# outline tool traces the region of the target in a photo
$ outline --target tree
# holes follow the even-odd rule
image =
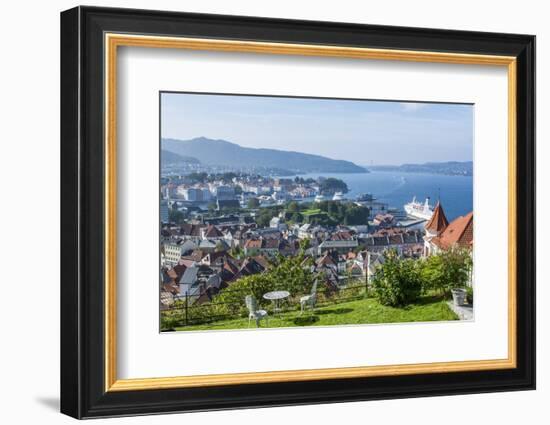
[[[384,261],[375,273],[372,283],[372,288],[375,296],[381,304],[398,307],[413,303],[421,296],[422,288],[421,267],[418,261],[410,259],[400,259],[396,251],[392,249],[388,251],[384,254]]]
[[[225,172],[220,175],[220,179],[225,183],[229,183],[232,182],[233,179],[237,177],[237,174],[233,172]]]
[[[229,252],[232,257],[237,258],[239,259],[244,253],[241,247],[240,246],[236,246],[229,251],[231,252]]]
[[[262,209],[258,216],[256,216],[255,220],[257,224],[260,228],[264,227],[268,227],[273,216],[269,209]]]
[[[333,177],[329,177],[320,182],[319,187],[321,192],[326,193],[331,193],[338,192],[347,193],[349,190],[347,184],[342,180]]]
[[[291,220],[296,223],[302,223],[303,221],[303,215],[301,213],[297,212],[296,212],[291,216]]]
[[[344,225],[358,225],[367,224],[369,216],[370,213],[369,208],[362,206],[351,205],[353,206],[348,207],[344,214]]]
[[[215,251],[217,252],[221,252],[226,250],[227,248],[226,244],[224,242],[220,241],[219,240],[216,244]]]
[[[309,267],[304,267],[303,263],[305,258],[302,250],[295,256],[285,257],[278,255],[275,260],[274,265],[267,274],[272,281],[274,290],[287,290],[293,295],[309,293],[317,275],[311,271]]]
[[[311,241],[308,239],[301,239],[299,243],[301,253],[304,254],[307,249],[309,249],[311,245]]]
[[[296,213],[300,211],[300,207],[297,201],[292,201],[288,204],[287,209],[287,211],[291,213]]]
[[[172,223],[178,224],[182,224],[184,222],[185,218],[185,214],[181,211],[175,208],[173,208],[169,210],[169,221]]]
[[[191,181],[199,183],[203,183],[207,180],[208,176],[208,173],[204,172],[194,172],[187,175],[187,179]]]
[[[255,209],[259,207],[260,205],[260,200],[259,202],[258,198],[251,198],[248,200],[247,207],[251,209]]]
[[[253,295],[260,305],[268,305],[270,301],[263,298],[263,294],[276,290],[287,290],[293,295],[309,293],[317,275],[311,271],[309,267],[303,267],[303,263],[305,258],[302,252],[296,256],[290,257],[277,256],[274,263],[271,268],[264,272],[241,278],[231,284],[230,287],[222,291],[214,298],[213,303],[222,305],[226,308],[235,309],[229,314],[235,314],[240,311],[244,306],[244,299],[246,295]]]

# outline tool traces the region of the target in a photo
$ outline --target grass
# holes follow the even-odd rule
[[[306,216],[318,214],[322,213],[323,212],[319,209],[312,208],[302,211],[301,212],[302,215]]]
[[[266,327],[265,320],[261,320],[261,327],[277,328],[303,326],[319,326],[386,323],[439,321],[458,320],[456,314],[450,310],[445,301],[441,298],[429,297],[423,297],[418,303],[402,308],[395,308],[381,305],[376,299],[369,298],[335,304],[317,308],[314,312],[309,310],[301,314],[296,310],[274,314],[269,310],[269,323]],[[198,325],[177,327],[177,331],[216,330],[241,329],[248,328],[248,318],[239,318]],[[250,326],[255,328],[255,323],[252,319]]]

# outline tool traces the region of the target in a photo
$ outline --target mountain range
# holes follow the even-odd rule
[[[161,163],[164,165],[174,164],[181,163],[195,164],[199,164],[201,162],[197,158],[189,156],[180,155],[176,153],[161,149]]]
[[[297,173],[331,172],[336,173],[364,173],[368,170],[349,161],[332,159],[318,155],[272,149],[242,147],[237,144],[224,140],[215,140],[203,137],[199,137],[189,140],[184,140],[165,138],[161,140],[161,150],[184,156],[195,158],[203,164],[233,167],[237,169],[258,167],[290,170]]]
[[[371,170],[386,171],[397,171],[419,173],[428,173],[450,175],[456,175],[473,176],[473,161],[467,161],[462,162],[456,161],[449,161],[447,162],[429,162],[421,164],[384,165],[374,166],[370,166]]]

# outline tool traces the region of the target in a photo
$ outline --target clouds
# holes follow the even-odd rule
[[[471,160],[473,145],[473,107],[469,105],[442,104],[411,102],[318,99],[165,93],[161,97],[161,131],[163,137],[186,139],[202,136],[230,141],[248,147],[259,147],[298,151],[353,161],[358,164],[398,164],[406,162],[444,161],[453,160]]]

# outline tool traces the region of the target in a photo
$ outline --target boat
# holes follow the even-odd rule
[[[332,199],[334,201],[340,201],[344,199],[343,193],[341,192],[335,192]]]
[[[363,202],[368,203],[373,202],[377,199],[370,193],[363,193],[357,196],[356,197],[356,201],[359,202]]]
[[[325,200],[325,197],[323,195],[319,194],[320,195],[315,196],[315,202],[321,202]]]
[[[416,200],[414,196],[411,202],[404,205],[404,209],[408,216],[421,219],[428,220],[432,217],[433,213],[433,207],[429,203],[430,198],[428,196],[423,204]]]

